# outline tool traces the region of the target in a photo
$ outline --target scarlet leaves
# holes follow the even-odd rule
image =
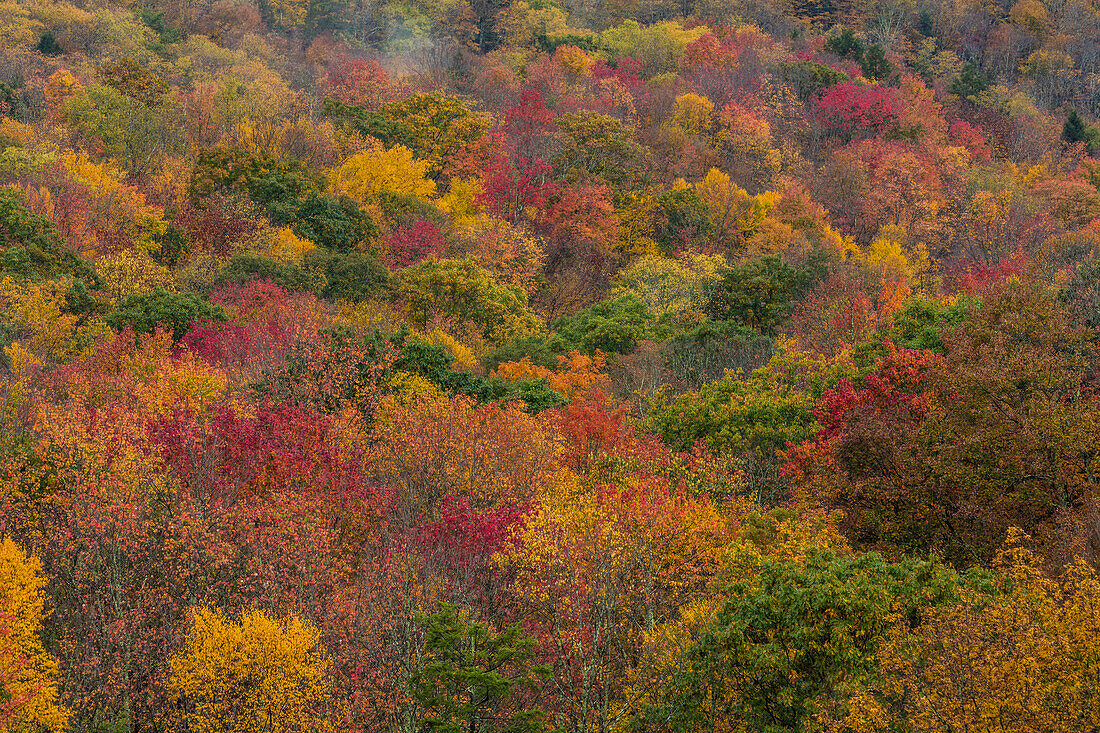
[[[490,166],[485,179],[481,203],[492,213],[514,224],[526,222],[540,209],[544,206],[547,200],[558,188],[550,179],[551,165],[544,160],[531,160],[523,158],[512,160],[500,155]]]
[[[328,94],[333,98],[350,105],[358,105],[370,110],[376,109],[389,99],[392,92],[390,80],[378,62],[372,59],[344,57],[339,58],[329,66],[325,81]]]
[[[400,268],[415,264],[428,258],[442,255],[446,247],[446,243],[437,228],[428,221],[419,221],[412,225],[397,231],[383,239],[383,243],[389,254],[388,265],[394,268]]]
[[[883,132],[896,122],[901,112],[896,90],[889,87],[867,84],[861,85],[850,82],[845,82],[829,88],[823,92],[818,104],[818,115],[825,128],[840,135],[846,140],[873,135]]]

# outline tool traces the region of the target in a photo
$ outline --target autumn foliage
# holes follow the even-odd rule
[[[73,730],[106,733],[325,731],[356,733],[827,733],[1100,730],[1100,615],[1100,111],[1099,10],[1088,3],[1028,0],[1012,3],[551,2],[528,0],[217,0],[212,2],[0,0],[0,733]]]

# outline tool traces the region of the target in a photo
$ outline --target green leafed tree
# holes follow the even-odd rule
[[[563,139],[562,148],[554,158],[554,163],[560,172],[572,178],[597,177],[615,186],[623,186],[637,181],[643,174],[646,161],[646,149],[632,139],[632,130],[618,119],[589,110],[563,114],[556,122]]]
[[[539,327],[539,319],[528,307],[526,295],[519,288],[508,288],[501,285],[471,257],[459,260],[427,260],[401,270],[399,289],[413,323],[420,327],[437,318],[449,320],[456,326],[468,326],[474,328],[486,340],[497,342],[503,339],[530,334]]]
[[[812,268],[797,268],[786,262],[778,255],[769,255],[732,267],[713,292],[707,306],[708,315],[717,320],[738,322],[766,334],[774,333],[789,313],[793,299],[806,290],[821,273]]]
[[[151,293],[126,297],[106,319],[108,324],[119,330],[129,325],[137,334],[153,333],[158,326],[172,332],[174,340],[179,341],[188,331],[195,320],[225,321],[227,316],[220,307],[211,305],[193,293],[174,293],[158,288]]]
[[[437,613],[418,618],[426,633],[423,662],[412,678],[413,693],[423,712],[419,723],[423,729],[440,733],[533,733],[544,730],[542,710],[522,704],[522,691],[537,688],[540,669],[530,664],[535,652],[535,639],[524,637],[518,625],[510,625],[496,633],[485,625],[471,620],[468,612],[444,603]]]
[[[660,340],[667,338],[669,329],[660,327],[655,323],[653,314],[646,303],[630,294],[625,294],[601,302],[567,317],[557,319],[554,323],[555,329],[570,347],[591,355],[597,352],[627,354],[635,351],[640,341],[649,338]]]
[[[644,730],[713,731],[749,730],[770,733],[789,733],[850,728],[830,726],[848,717],[852,702],[881,676],[875,657],[892,623],[919,626],[925,610],[958,597],[959,578],[950,569],[934,560],[908,560],[892,565],[873,553],[856,556],[839,555],[830,550],[814,549],[801,559],[761,557],[758,571],[729,585],[717,618],[687,653],[663,703],[645,719]]]

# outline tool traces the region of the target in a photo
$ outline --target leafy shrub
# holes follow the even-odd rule
[[[598,303],[571,316],[560,318],[553,325],[569,347],[590,355],[596,352],[626,354],[635,351],[640,341],[649,338],[660,340],[661,335],[667,336],[669,330],[655,325],[652,313],[644,302],[630,295],[621,296]]]
[[[288,291],[299,291],[322,292],[326,286],[323,275],[305,270],[295,265],[282,263],[274,259],[250,252],[236,254],[232,257],[217,279],[216,285],[231,284],[243,285],[255,281],[270,281]]]
[[[211,305],[193,293],[174,293],[158,288],[151,293],[126,297],[105,320],[116,331],[128,326],[139,334],[151,334],[159,325],[171,331],[176,342],[182,339],[195,320],[227,321],[226,315],[221,307]]]

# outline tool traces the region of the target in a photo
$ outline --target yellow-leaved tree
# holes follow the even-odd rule
[[[995,563],[998,567],[997,588],[993,593],[970,592],[957,603],[939,608],[912,633],[904,622],[896,625],[879,656],[886,680],[881,690],[888,705],[868,720],[883,719],[888,712],[904,723],[905,729],[917,733],[948,733],[952,731],[988,731],[992,733],[1022,733],[1041,730],[1056,733],[1096,730],[1100,724],[1100,618],[1100,577],[1083,559],[1074,560],[1057,579],[1044,574],[1040,559],[1025,546],[1030,539],[1014,527]],[[848,730],[868,731],[882,729],[875,725],[852,725]]]
[[[912,243],[904,227],[889,224],[883,226],[864,253],[864,258],[869,270],[878,274],[884,281],[916,283],[929,266],[929,259],[927,249],[923,243]]]
[[[116,299],[120,300],[129,296],[147,294],[159,287],[169,291],[174,289],[175,282],[171,271],[140,250],[121,250],[98,258],[95,262],[95,268],[103,283],[103,287]]]
[[[6,276],[0,282],[0,305],[9,333],[40,360],[64,362],[77,355],[97,339],[110,335],[110,328],[100,317],[92,317],[84,320],[66,310],[66,293],[73,283],[69,278],[39,282],[31,282]]]
[[[654,315],[659,316],[669,313],[702,312],[712,292],[728,269],[728,264],[721,254],[712,255],[688,252],[675,259],[656,255],[641,257],[620,271],[609,296],[630,295],[646,303]]]
[[[363,202],[383,190],[425,198],[435,194],[435,182],[427,177],[429,162],[417,159],[409,149],[399,144],[391,148],[380,151],[371,150],[354,155],[332,173],[330,182],[334,192],[347,195],[358,201]]]
[[[714,124],[714,115],[715,105],[707,97],[691,93],[687,93],[676,97],[672,115],[672,123],[688,134],[703,135],[709,132]]]
[[[180,728],[195,733],[251,733],[331,730],[325,709],[329,694],[327,678],[329,660],[319,642],[320,632],[313,624],[296,616],[280,620],[257,608],[243,612],[238,624],[208,605],[193,609],[193,623],[181,653],[172,660],[169,687],[176,704]]]
[[[716,234],[721,239],[736,236],[743,238],[749,238],[764,221],[779,202],[781,197],[780,193],[768,191],[752,196],[731,180],[729,175],[713,167],[704,178],[694,185],[695,191],[706,207]],[[678,187],[685,186],[682,182],[677,182]]]
[[[8,537],[0,543],[0,666],[0,733],[19,733],[44,730],[62,731],[67,729],[70,712],[58,703],[57,677],[59,664],[56,659],[45,651],[41,640],[45,583],[40,562],[34,555],[29,556]]]
[[[317,246],[311,241],[297,236],[290,227],[276,228],[266,228],[257,233],[250,242],[251,247],[258,253],[284,264],[301,265],[305,255]]]

